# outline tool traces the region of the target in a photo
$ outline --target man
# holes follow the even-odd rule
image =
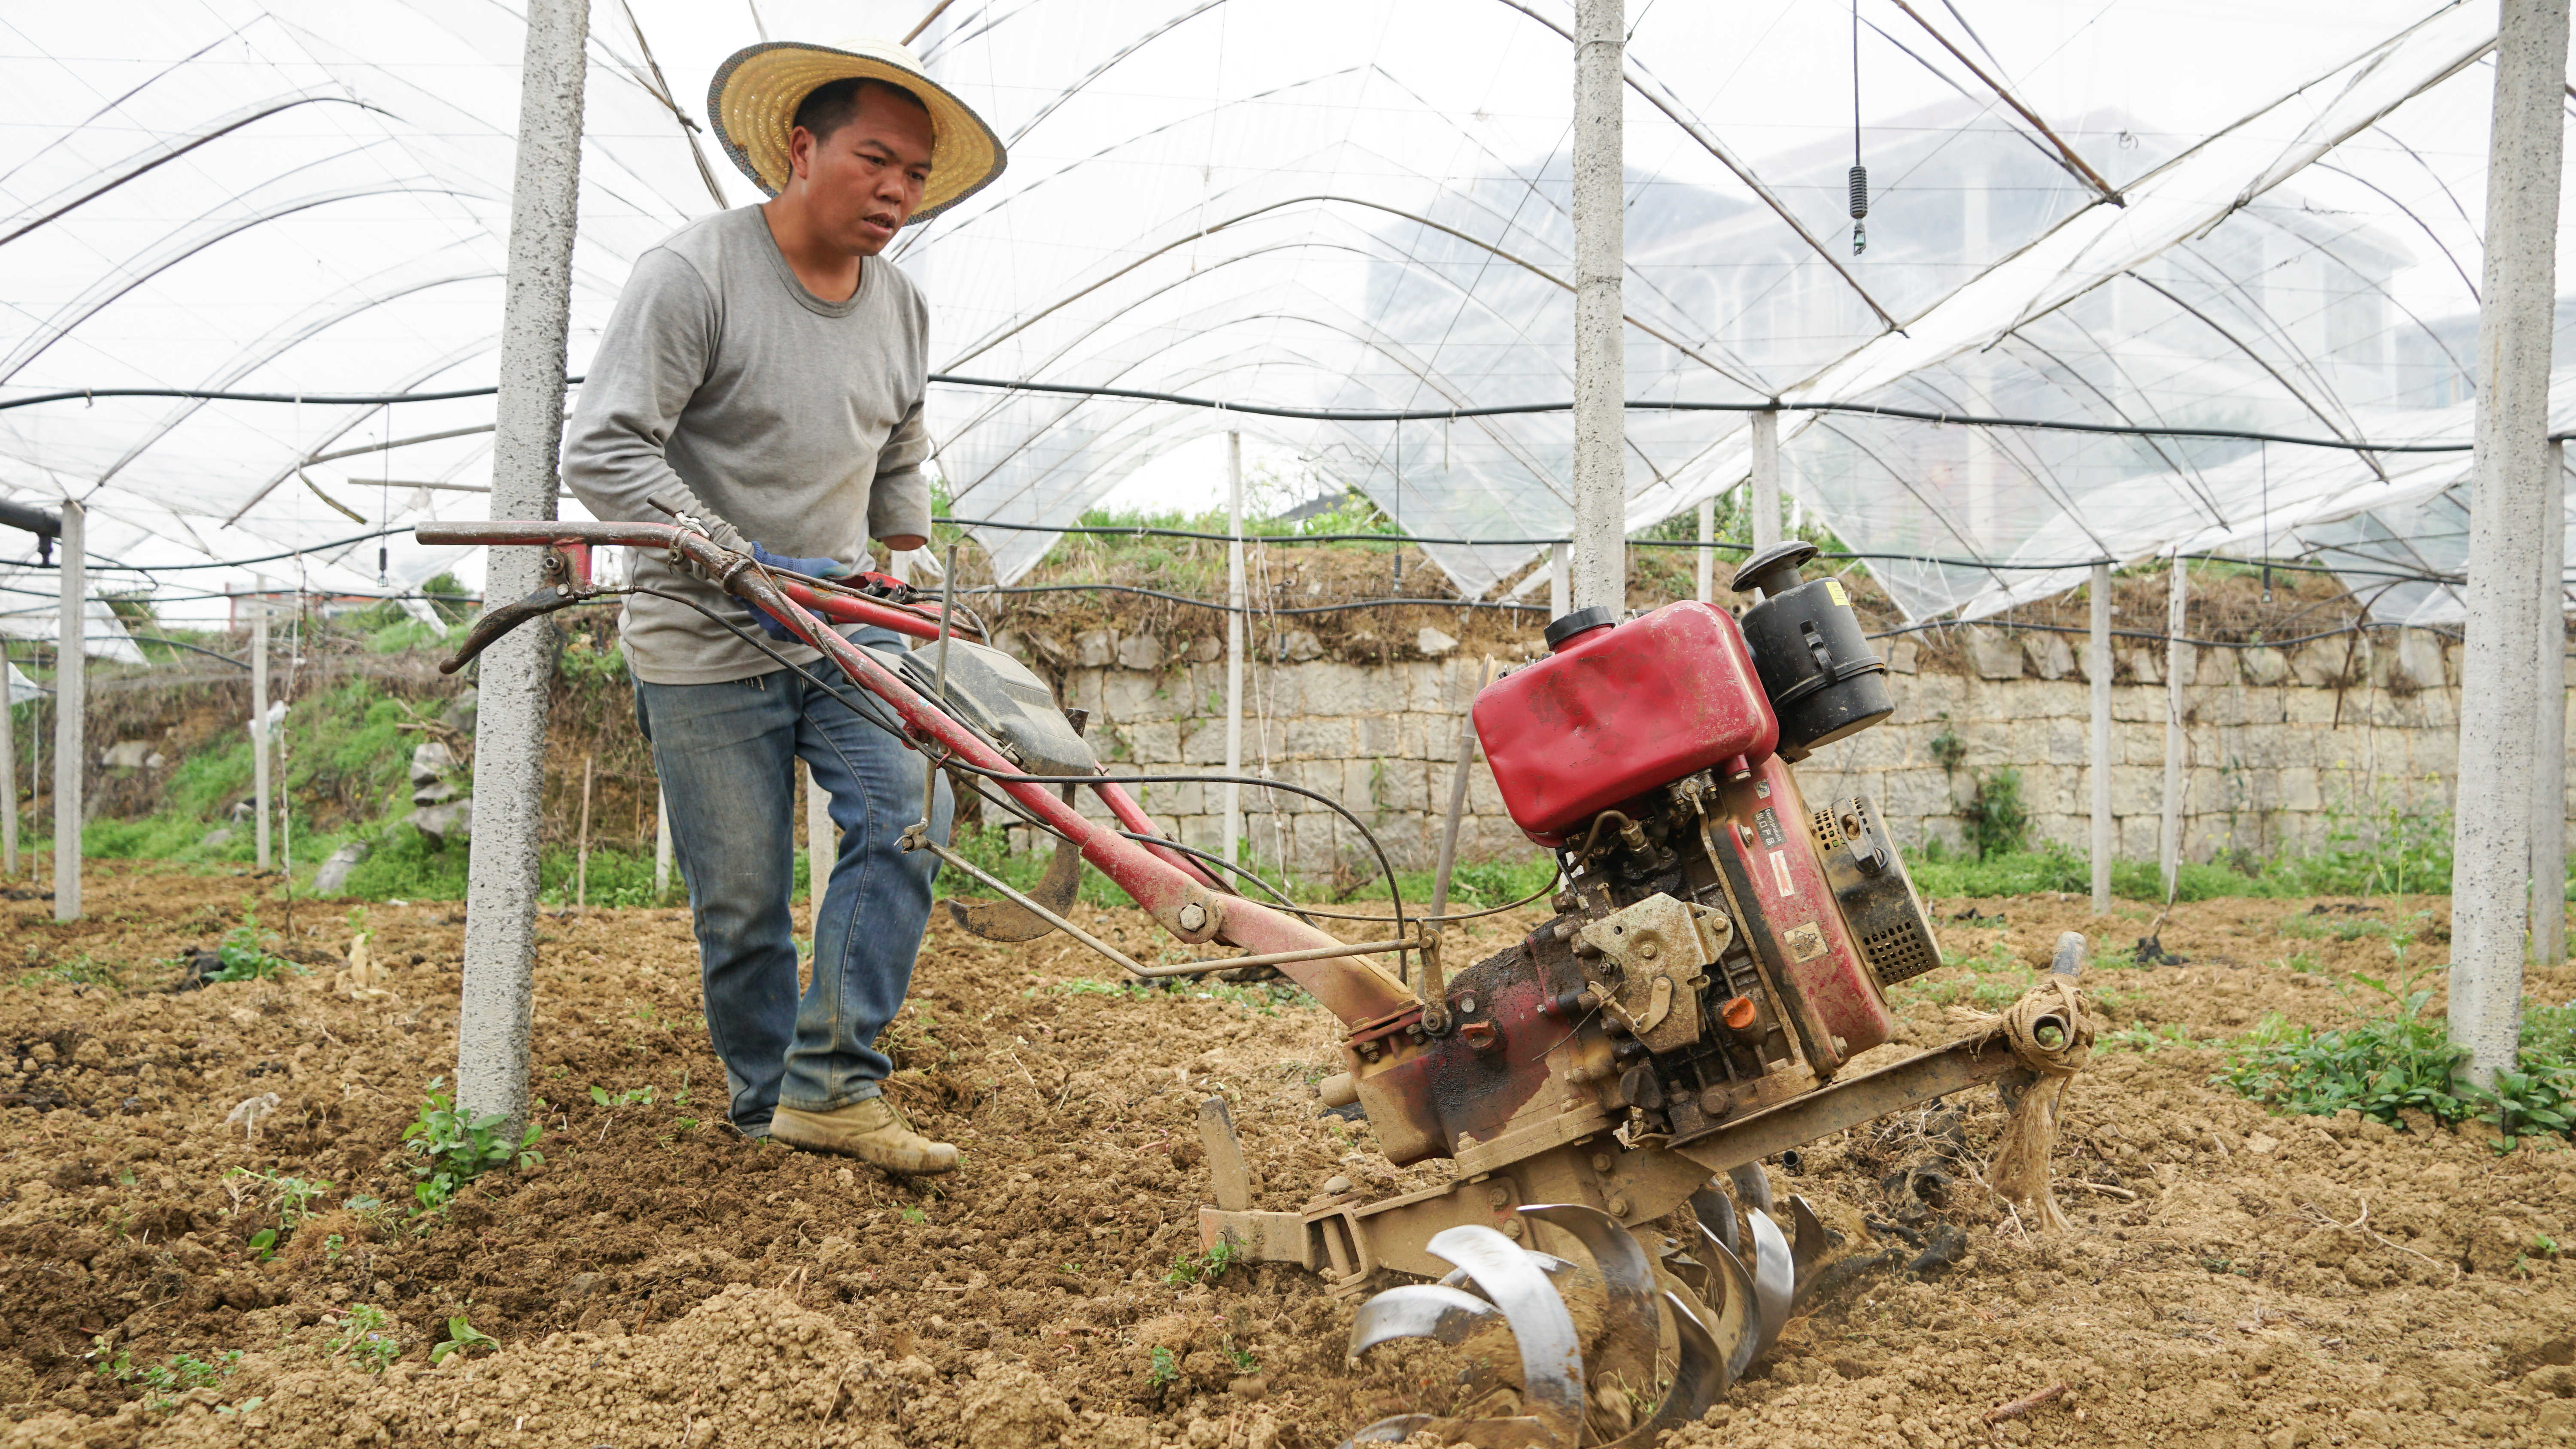
[[[639,259],[600,342],[567,434],[564,473],[575,495],[600,519],[662,521],[656,498],[699,518],[719,542],[798,572],[834,576],[864,565],[869,535],[898,551],[922,546],[930,529],[922,402],[927,380],[927,305],[910,279],[878,255],[903,227],[963,198],[999,174],[1006,158],[989,128],[897,45],[856,41],[839,47],[764,43],[729,58],[710,91],[710,113],[728,155],[774,199],[693,222]],[[901,1005],[929,913],[934,857],[900,851],[897,837],[926,812],[918,757],[770,655],[679,599],[772,637],[777,655],[810,666],[820,656],[776,624],[659,557],[640,558],[620,631],[694,913],[709,1031],[729,1077],[731,1123],[746,1135],[860,1158],[893,1173],[939,1173],[953,1168],[957,1149],[919,1136],[879,1094],[890,1064],[873,1042]],[[840,838],[815,936],[812,979],[800,1002],[792,914],[795,759],[827,793]],[[849,625],[843,632],[862,647],[901,648],[894,633]],[[928,809],[935,838],[947,839],[949,804],[944,780]]]

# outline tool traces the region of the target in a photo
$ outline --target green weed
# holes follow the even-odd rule
[[[1968,839],[1980,861],[1996,856],[2025,852],[2027,845],[2029,818],[2018,770],[2008,766],[1977,775],[1974,794],[1957,812],[1966,824]]]
[[[531,1123],[515,1143],[501,1131],[507,1117],[499,1112],[473,1117],[456,1109],[451,1095],[441,1090],[444,1080],[435,1078],[414,1122],[406,1127],[402,1137],[409,1150],[423,1158],[412,1166],[419,1212],[441,1211],[464,1185],[485,1172],[514,1166],[523,1169],[545,1161],[534,1149],[542,1128]]]
[[[1154,1387],[1160,1388],[1177,1380],[1179,1376],[1178,1358],[1169,1347],[1155,1346],[1149,1352],[1149,1383]]]
[[[331,1182],[283,1175],[277,1172],[235,1167],[225,1173],[224,1184],[236,1207],[227,1211],[237,1211],[247,1191],[236,1182],[256,1183],[268,1189],[265,1195],[279,1218],[277,1226],[261,1228],[250,1235],[247,1243],[259,1261],[268,1261],[300,1224],[314,1215],[311,1204],[333,1188]]]
[[[207,983],[227,983],[271,978],[285,974],[307,975],[306,968],[274,952],[274,948],[280,939],[276,932],[263,932],[258,925],[256,912],[247,912],[243,924],[230,930],[215,950],[221,966],[203,978]]]
[[[2164,1026],[2152,1028],[2141,1024],[2106,1033],[2096,1039],[2103,1050],[2129,1050],[2151,1053],[2167,1045],[2191,1045],[2192,1040],[2188,1027],[2180,1023],[2169,1023]]]
[[[448,1337],[432,1348],[429,1360],[433,1366],[440,1364],[451,1354],[476,1351],[489,1352],[496,1351],[501,1347],[497,1340],[473,1327],[462,1314],[448,1318]]]
[[[2284,1112],[2326,1116],[2348,1108],[2394,1126],[2407,1111],[2420,1111],[2445,1126],[2476,1118],[2496,1126],[2498,1151],[2510,1151],[2522,1137],[2576,1137],[2576,1005],[2527,1009],[2515,1069],[2498,1072],[2492,1089],[2480,1089],[2455,1075],[2466,1051],[2450,1042],[2443,1020],[2427,1013],[2433,989],[2417,985],[2421,973],[2397,985],[2359,974],[2352,981],[2372,994],[2352,1025],[2324,1030],[2286,1023],[2277,1013],[2269,1015],[2234,1046],[2225,1067],[2211,1080]]]
[[[184,1354],[174,1355],[158,1363],[135,1363],[129,1351],[121,1350],[107,1358],[105,1338],[95,1340],[91,1357],[102,1359],[94,1367],[98,1376],[120,1384],[139,1383],[146,1392],[143,1402],[147,1413],[167,1412],[181,1396],[199,1389],[215,1387],[235,1372],[243,1353],[234,1349],[211,1361]]]
[[[392,1318],[377,1306],[362,1303],[352,1305],[342,1319],[339,1332],[327,1346],[328,1356],[345,1358],[372,1374],[380,1374],[400,1357],[400,1346],[394,1332]]]
[[[83,953],[66,962],[60,962],[22,972],[15,983],[24,989],[53,984],[122,987],[122,976],[116,969]]]
[[[1199,1255],[1185,1255],[1174,1260],[1164,1279],[1166,1285],[1179,1286],[1213,1281],[1243,1260],[1242,1251],[1231,1237],[1221,1238],[1213,1249]]]

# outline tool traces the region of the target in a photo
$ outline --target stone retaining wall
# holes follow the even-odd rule
[[[2454,782],[2457,646],[2428,631],[2336,638],[2293,649],[2204,650],[2186,663],[2187,739],[2186,851],[2201,860],[2234,849],[2265,855],[2318,848],[2335,836],[2445,818]],[[1865,791],[1877,799],[1903,845],[1963,841],[1959,806],[1973,797],[1978,778],[2005,767],[2018,770],[2033,841],[2089,842],[2088,692],[2079,638],[1967,628],[1936,647],[1902,640],[1887,648],[1899,710],[1889,722],[1821,751],[1799,769],[1811,797]],[[1462,710],[1480,665],[1455,657],[1367,665],[1320,660],[1248,667],[1245,769],[1331,795],[1371,825],[1403,868],[1425,868],[1434,860]],[[1071,663],[1064,674],[1068,702],[1092,711],[1091,735],[1106,757],[1147,772],[1223,765],[1225,665],[1139,642],[1099,641],[1091,658],[1176,660],[1151,669]],[[2160,647],[2115,649],[2113,802],[2122,857],[2155,855],[2165,747]],[[1357,835],[1316,801],[1245,791],[1246,832],[1264,861],[1283,854],[1301,875],[1360,861]],[[1220,830],[1221,786],[1148,786],[1145,807],[1188,843],[1214,850]],[[1471,780],[1460,855],[1472,861],[1531,849],[1503,812],[1492,778],[1479,763]]]

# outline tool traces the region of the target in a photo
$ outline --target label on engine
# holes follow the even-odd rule
[[[1817,923],[1809,922],[1798,925],[1787,932],[1785,940],[1794,961],[1804,962],[1823,955],[1828,947]]]
[[[1826,581],[1827,595],[1833,605],[1849,608],[1849,600],[1846,592],[1838,580],[1828,579]]]
[[[1795,897],[1800,893],[1791,875],[1784,850],[1775,850],[1768,852],[1778,890],[1782,896]]]
[[[1786,842],[1785,834],[1775,811],[1772,807],[1766,806],[1756,810],[1756,825],[1763,843],[1769,847],[1782,847]]]

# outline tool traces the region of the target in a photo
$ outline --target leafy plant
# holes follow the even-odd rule
[[[341,1321],[339,1334],[326,1346],[329,1356],[343,1356],[372,1374],[381,1373],[399,1357],[400,1349],[391,1317],[378,1307],[364,1303],[352,1305]]]
[[[430,1361],[434,1366],[442,1363],[451,1354],[476,1351],[493,1352],[501,1347],[497,1340],[473,1327],[464,1315],[456,1315],[448,1318],[448,1337],[433,1347],[430,1354]]]
[[[2212,1080],[2281,1111],[2325,1116],[2347,1108],[2395,1125],[2406,1111],[2419,1111],[2445,1126],[2477,1118],[2497,1127],[2496,1149],[2509,1152],[2523,1136],[2576,1136],[2576,1004],[2527,1010],[2515,1068],[2498,1071],[2492,1088],[2480,1088],[2454,1075],[2466,1051],[2450,1042],[2442,1020],[2426,1014],[2433,989],[2416,985],[2422,972],[2398,985],[2358,974],[2352,980],[2375,995],[2379,1010],[2346,1027],[2324,1030],[2287,1024],[2277,1013],[2269,1015],[2234,1047],[2227,1064]]]
[[[2106,1033],[2097,1039],[2104,1050],[2130,1050],[2151,1053],[2166,1045],[2190,1045],[2192,1040],[2188,1027],[2181,1023],[2169,1023],[2162,1027],[2152,1028],[2141,1024]]]
[[[224,983],[263,979],[289,973],[306,974],[304,967],[274,952],[273,948],[280,938],[275,932],[263,932],[259,929],[255,912],[246,913],[245,923],[230,930],[215,950],[220,966],[202,979],[209,983]]]
[[[106,1339],[95,1339],[91,1357],[103,1359],[94,1368],[99,1376],[118,1383],[138,1383],[146,1390],[144,1405],[148,1413],[166,1412],[182,1396],[197,1389],[214,1387],[233,1374],[243,1354],[238,1350],[229,1351],[211,1362],[185,1354],[174,1355],[158,1363],[135,1363],[129,1351],[121,1350],[106,1358]]]
[[[2021,778],[2017,769],[2004,767],[1976,776],[1974,793],[1966,804],[1960,806],[1957,812],[1966,824],[1969,841],[1980,860],[2026,849],[2029,824],[2028,809],[2023,799]]]
[[[1164,1280],[1168,1286],[1177,1286],[1212,1281],[1243,1260],[1243,1254],[1233,1238],[1220,1238],[1216,1246],[1203,1254],[1183,1256],[1175,1259]]]
[[[596,1105],[613,1110],[633,1105],[651,1105],[655,1099],[654,1089],[648,1087],[632,1088],[613,1094],[603,1087],[593,1084],[589,1089],[589,1095]]]
[[[1229,1338],[1226,1348],[1227,1355],[1240,1373],[1248,1375],[1258,1372],[1260,1366],[1256,1357],[1249,1351],[1237,1345]]]
[[[267,1261],[301,1223],[315,1215],[310,1205],[333,1187],[329,1181],[292,1177],[275,1172],[236,1167],[225,1173],[225,1185],[238,1204],[245,1190],[234,1185],[236,1179],[261,1184],[268,1189],[280,1222],[274,1227],[264,1227],[252,1233],[247,1242],[259,1261]]]
[[[1966,743],[1949,722],[1946,712],[1938,717],[1943,721],[1943,728],[1929,743],[1929,749],[1935,760],[1947,774],[1955,774],[1964,760],[1967,750]]]
[[[910,1225],[920,1225],[927,1222],[927,1215],[921,1208],[908,1206],[900,1210],[899,1217],[906,1223]]]
[[[1149,1383],[1154,1387],[1160,1388],[1177,1380],[1179,1376],[1178,1358],[1169,1347],[1154,1346],[1149,1353]]]
[[[521,1170],[545,1161],[534,1149],[542,1128],[533,1123],[514,1141],[503,1131],[508,1117],[503,1112],[473,1116],[456,1109],[451,1095],[441,1090],[444,1079],[435,1079],[415,1121],[403,1130],[406,1147],[423,1159],[412,1166],[419,1211],[441,1211],[464,1185],[485,1172],[515,1166]]]

